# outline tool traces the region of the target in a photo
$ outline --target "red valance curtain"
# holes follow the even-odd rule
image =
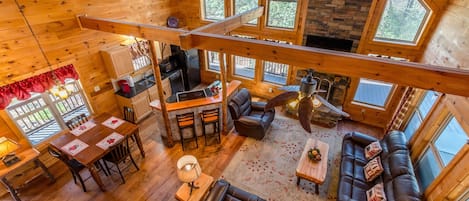
[[[78,80],[79,76],[74,67],[73,64],[71,64],[54,70],[49,72],[44,73],[15,83],[0,87],[0,110],[5,109],[10,103],[12,99],[16,97],[19,100],[25,100],[31,98],[31,92],[41,93],[49,89],[55,85],[54,74],[61,83],[64,84],[66,78],[70,78]]]

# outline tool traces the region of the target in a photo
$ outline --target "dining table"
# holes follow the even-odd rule
[[[89,128],[83,129],[84,131],[78,134],[74,131],[77,129],[67,132],[50,142],[50,145],[65,154],[71,159],[74,159],[88,168],[92,177],[98,185],[101,190],[105,191],[104,185],[99,175],[97,167],[94,164],[100,160],[104,156],[112,150],[109,148],[103,148],[99,144],[111,136],[115,136],[117,134],[125,139],[133,136],[142,156],[145,157],[145,154],[140,136],[138,130],[138,125],[132,123],[113,116],[108,113],[102,113],[92,118],[86,123],[83,125],[88,125]],[[73,149],[80,150],[75,152],[69,151]],[[77,142],[80,143],[70,146],[72,144]],[[111,125],[115,122],[115,126]]]

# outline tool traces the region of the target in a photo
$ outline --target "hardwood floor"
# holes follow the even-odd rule
[[[71,175],[65,165],[60,162],[50,168],[51,171],[58,180],[54,183],[49,185],[47,178],[40,176],[20,191],[21,200],[42,201],[86,201],[90,200],[97,201],[132,201],[159,200],[164,201],[171,200],[175,200],[174,196],[176,191],[182,183],[178,180],[176,172],[176,163],[179,158],[185,154],[190,154],[196,156],[200,163],[203,172],[212,176],[216,179],[220,176],[225,168],[246,138],[235,133],[231,133],[227,135],[222,135],[222,143],[204,146],[203,138],[199,138],[199,149],[187,149],[184,153],[179,143],[171,148],[166,148],[163,144],[161,138],[156,133],[157,126],[155,124],[156,119],[153,115],[140,123],[140,132],[146,154],[146,158],[142,158],[135,145],[133,152],[141,171],[136,171],[135,167],[129,164],[128,168],[124,170],[125,184],[122,184],[118,174],[114,172],[112,176],[108,177],[101,173],[102,179],[107,190],[106,192],[101,192],[96,184],[89,174],[87,170],[82,171],[83,178],[89,178],[84,182],[89,192],[83,192],[80,186],[74,183]],[[339,123],[338,128],[340,132],[345,133],[355,130],[373,135],[378,137],[382,136],[382,130],[351,121],[343,121]],[[10,200],[9,194],[0,197],[0,200]]]

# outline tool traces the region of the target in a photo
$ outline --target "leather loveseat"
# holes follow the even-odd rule
[[[255,138],[256,139],[262,139],[265,135],[266,132],[269,127],[275,116],[275,110],[271,109],[267,111],[263,111],[267,102],[252,102],[250,92],[244,88],[239,90],[239,92],[232,97],[228,105],[231,116],[234,121],[234,125],[237,132],[241,135]]]
[[[265,201],[265,200],[256,195],[250,193],[236,187],[232,185],[228,182],[226,180],[220,179],[214,185],[207,196],[205,200],[208,201]]]
[[[373,187],[377,183],[382,182],[384,187],[385,194],[388,201],[415,201],[423,199],[422,194],[419,189],[409,154],[404,133],[397,131],[390,131],[380,142],[382,149],[380,156],[382,165],[384,170],[382,174],[372,182],[366,182],[363,169],[367,162],[364,153],[364,148],[370,143],[379,140],[375,138],[358,132],[354,132],[346,134],[343,139],[342,150],[342,155],[337,199],[341,201],[349,200],[366,201],[366,191]]]

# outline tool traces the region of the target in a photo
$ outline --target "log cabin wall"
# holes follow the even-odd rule
[[[469,60],[468,56],[469,48],[469,28],[467,25],[469,22],[469,5],[467,1],[457,0],[451,0],[442,15],[441,20],[436,27],[434,32],[423,54],[421,62],[454,68],[465,69],[469,69]],[[415,134],[412,140],[412,156],[415,163],[418,160],[425,148],[436,135],[438,129],[442,126],[443,122],[447,115],[453,115],[469,137],[469,98],[447,94],[442,97],[440,102]],[[428,200],[456,200],[469,189],[469,172],[467,171],[469,156],[469,145],[466,144],[426,190],[425,194]]]
[[[14,0],[0,1],[0,41],[1,45],[0,70],[0,87],[50,70],[31,32],[28,28],[26,21],[30,24],[52,66],[57,67],[68,64],[73,64],[80,76],[80,80],[89,103],[95,113],[109,112],[115,114],[119,114],[120,110],[117,105],[110,79],[99,53],[101,49],[118,45],[128,38],[119,35],[90,30],[81,30],[76,19],[76,14],[87,14],[92,16],[115,19],[119,19],[150,24],[164,25],[168,16],[176,10],[177,3],[170,0],[155,0],[151,1],[139,0],[130,1],[122,0],[111,1],[93,0],[53,0],[35,1],[17,0],[17,4]],[[19,141],[23,147],[30,147],[29,142],[16,127],[3,109],[0,113],[0,136],[6,136]],[[45,152],[46,142],[36,146],[43,154],[41,158],[48,167],[57,160],[52,160]],[[93,90],[96,85],[102,89],[97,92]],[[19,7],[21,7],[25,17],[21,13]]]

